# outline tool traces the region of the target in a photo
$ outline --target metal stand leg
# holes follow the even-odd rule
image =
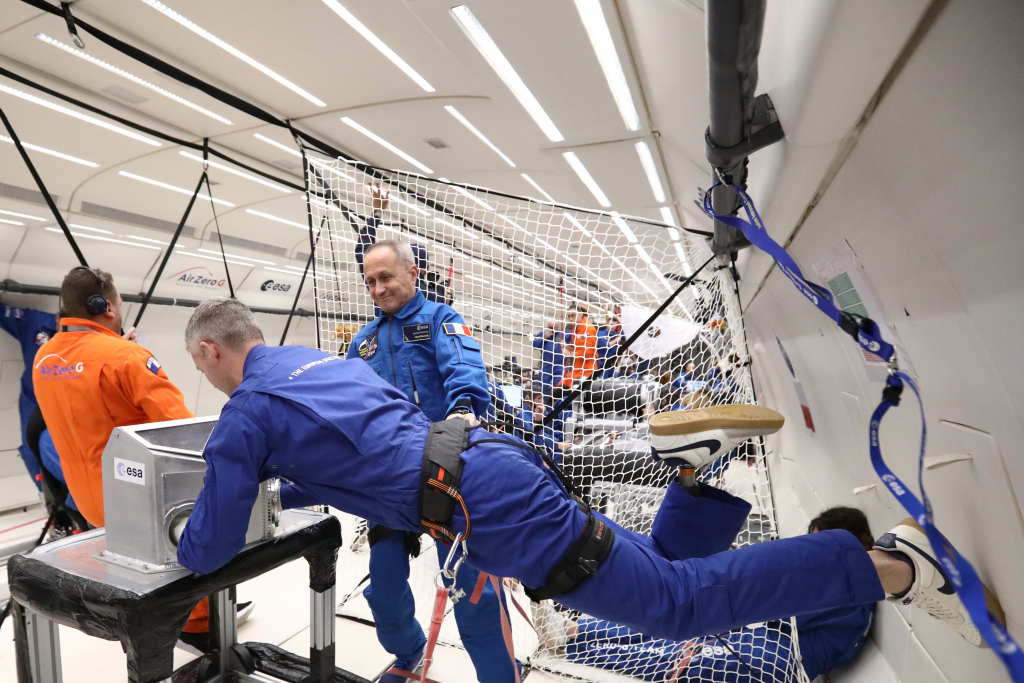
[[[39,615],[26,610],[24,613],[29,659],[33,683],[62,683],[62,672],[59,633],[59,628],[57,624]]]
[[[336,586],[332,585],[322,592],[310,589],[310,620],[311,628],[310,651],[310,683],[330,683],[335,673],[335,624]]]
[[[210,597],[210,632],[212,643],[220,652],[218,660],[220,674],[226,680],[228,673],[232,670],[233,659],[231,648],[237,643],[236,588],[232,587],[218,591]]]

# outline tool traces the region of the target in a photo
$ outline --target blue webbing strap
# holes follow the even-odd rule
[[[925,531],[936,557],[953,583],[972,620],[984,639],[1004,663],[1014,683],[1024,683],[1024,654],[1018,644],[988,610],[981,581],[972,566],[935,527],[932,508],[923,483],[926,427],[923,405],[917,386],[907,374],[897,371],[888,378],[881,402],[872,415],[869,441],[871,462],[878,475],[901,504]],[[711,206],[710,189],[704,195],[704,210],[709,216],[740,230],[751,243],[772,257],[781,270],[808,299],[856,340],[861,347],[889,361],[894,361],[894,347],[885,342],[876,323],[868,318],[855,317],[836,308],[830,292],[806,280],[794,260],[767,232],[749,194],[734,186],[750,222],[734,216],[719,216]],[[919,403],[922,425],[922,434],[919,458],[919,483],[924,505],[884,463],[880,450],[879,429],[881,420],[890,408],[897,406],[905,383],[911,387]],[[715,185],[724,184],[716,180]]]
[[[882,338],[878,325],[869,318],[861,317],[842,311],[834,304],[832,295],[828,290],[805,279],[799,267],[784,249],[768,234],[756,209],[748,194],[740,188],[731,186],[736,191],[750,222],[735,216],[723,216],[714,211],[711,200],[713,187],[724,184],[717,180],[705,194],[703,202],[705,212],[714,219],[740,230],[751,243],[772,257],[782,272],[792,281],[799,291],[846,332],[852,336],[862,348],[888,361],[892,358],[895,349]]]
[[[1003,662],[1015,683],[1024,683],[1024,654],[1018,644],[988,610],[981,581],[972,566],[935,527],[932,507],[923,483],[924,461],[926,442],[926,425],[923,404],[917,386],[909,376],[902,372],[896,372],[888,378],[882,401],[872,415],[870,426],[870,457],[875,470],[896,498],[925,531],[936,557],[953,583],[972,620],[984,639]],[[922,423],[922,433],[919,457],[919,484],[924,505],[888,467],[883,460],[880,447],[879,430],[882,419],[889,409],[898,405],[904,382],[911,387],[918,401]]]

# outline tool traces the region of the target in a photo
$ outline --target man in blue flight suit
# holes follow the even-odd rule
[[[56,333],[56,324],[57,318],[55,314],[27,308],[17,308],[2,304],[0,311],[0,328],[15,338],[21,347],[25,368],[21,380],[21,389],[19,397],[19,410],[21,433],[21,442],[18,451],[36,487],[41,490],[40,473],[34,454],[30,450],[26,441],[26,430],[29,419],[37,407],[32,380],[32,368],[37,350]]]
[[[463,418],[477,425],[476,415],[485,415],[490,402],[480,345],[457,312],[443,303],[428,301],[417,287],[419,273],[410,244],[382,240],[366,247],[362,255],[364,276],[370,295],[381,314],[354,337],[348,351],[348,359],[361,358],[381,377],[412,400],[432,422]],[[374,616],[379,640],[386,650],[397,657],[395,669],[414,671],[423,657],[426,636],[414,616],[415,600],[408,584],[410,550],[418,555],[418,534],[411,535],[378,525],[371,525],[368,536],[370,543],[370,584],[363,592]],[[501,629],[499,597],[489,583],[477,604],[462,599],[454,607],[462,642],[473,660],[480,683],[500,683],[516,680]],[[474,587],[480,572],[465,564],[456,579],[460,585]],[[448,555],[448,547],[435,543],[441,564]],[[382,683],[403,681],[399,674],[388,674]]]
[[[556,321],[553,319],[548,322],[547,328],[535,334],[532,347],[542,349],[542,355],[539,376],[542,392],[545,397],[551,397],[553,388],[561,382],[564,366],[564,357],[562,349],[562,331],[556,328]]]
[[[435,449],[427,440],[458,437],[459,505],[445,520],[447,534],[464,540],[465,562],[493,576],[516,577],[538,599],[549,597],[591,616],[624,625],[651,637],[680,640],[722,632],[748,624],[888,598],[921,607],[970,639],[971,620],[920,528],[907,519],[867,551],[849,530],[830,530],[727,551],[751,505],[714,487],[700,486],[700,496],[691,496],[676,480],[669,485],[649,536],[637,534],[578,504],[539,455],[515,437],[430,420],[404,393],[376,375],[369,365],[304,347],[267,347],[252,313],[237,300],[214,298],[196,308],[185,331],[186,346],[196,365],[214,387],[230,396],[203,451],[207,466],[204,485],[178,542],[178,561],[193,572],[210,573],[227,563],[241,550],[260,482],[283,475],[288,481],[281,494],[284,507],[326,504],[401,531],[418,532],[431,520],[425,503],[448,491],[420,481],[426,466],[452,455],[449,448]],[[718,406],[713,415],[687,411],[665,421],[673,430],[658,447],[683,438],[702,445],[683,449],[701,467],[721,455],[724,447],[707,446],[710,434],[721,433],[727,450],[751,428],[752,418],[782,424],[782,416],[758,406]],[[692,519],[709,520],[705,526],[691,526]],[[430,476],[445,479],[434,467]]]

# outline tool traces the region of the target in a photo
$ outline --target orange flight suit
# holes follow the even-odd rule
[[[61,461],[68,488],[81,513],[92,526],[104,526],[102,454],[114,427],[195,417],[184,405],[182,393],[169,379],[153,355],[141,345],[123,339],[115,333],[88,319],[64,318],[60,320],[61,330],[37,352],[33,368],[33,383],[37,400]],[[205,599],[193,613],[185,631],[202,632],[207,630],[207,603]],[[74,331],[63,331],[64,326],[88,328]]]
[[[574,326],[572,340],[567,346],[572,348],[574,355],[572,366],[567,365],[560,386],[569,388],[575,380],[590,377],[596,369],[598,356],[597,349],[597,330],[589,324],[587,317],[583,316],[579,322]]]

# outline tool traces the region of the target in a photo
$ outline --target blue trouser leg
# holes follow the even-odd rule
[[[19,454],[22,459],[35,487],[41,491],[42,487],[41,482],[36,478],[40,473],[39,467],[36,458],[28,446],[26,440],[26,431],[29,419],[35,410],[36,404],[34,400],[24,395],[19,395],[19,413],[21,433],[21,443],[18,449]]]
[[[370,584],[363,592],[374,618],[378,639],[385,650],[400,659],[409,658],[424,647],[426,640],[422,628],[415,618],[415,600],[408,583],[410,568],[409,556],[405,546],[404,534],[400,533],[385,537],[371,547],[369,568]]]
[[[481,571],[463,562],[456,576],[456,585],[467,594],[454,605],[454,612],[462,643],[474,664],[479,683],[512,683],[515,679],[515,669],[505,643],[502,629],[499,599],[489,581],[485,585],[479,601],[474,605],[470,601]],[[450,547],[440,542],[436,542],[439,566],[444,566]],[[508,607],[502,593],[500,599],[508,615]],[[451,582],[445,579],[445,585],[450,587]]]
[[[614,546],[596,575],[556,601],[591,615],[628,626],[649,636],[677,640],[722,632],[751,623],[792,616],[833,607],[874,602],[884,597],[877,574],[867,553],[853,535],[844,531],[829,531],[798,538],[768,542],[703,558],[671,561],[664,548],[687,548],[677,534],[701,532],[657,521],[653,539],[618,528]],[[487,444],[467,450],[461,489],[473,519],[468,562],[490,574],[519,578],[526,586],[539,587],[546,583],[547,575],[582,530],[586,516],[565,493],[551,472],[540,466],[537,458],[516,448]],[[680,517],[680,508],[668,498],[658,517]],[[464,529],[465,521],[458,512],[453,526],[456,531]]]

